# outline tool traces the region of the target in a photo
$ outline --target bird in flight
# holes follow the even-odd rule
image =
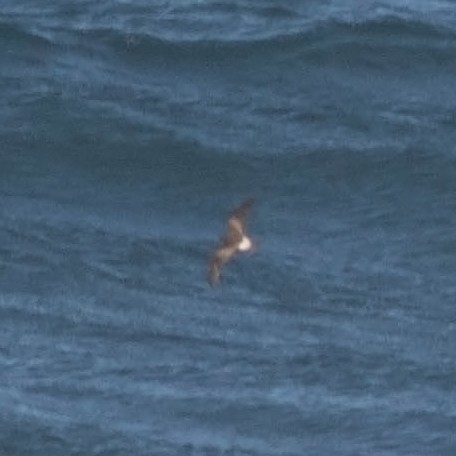
[[[218,245],[211,255],[209,262],[208,279],[210,284],[213,286],[219,283],[220,279],[221,269],[232,257],[237,251],[249,251],[253,246],[253,242],[247,235],[245,229],[245,220],[249,211],[254,203],[254,199],[250,198],[244,202],[230,213],[227,224],[227,230],[225,234],[220,240]]]

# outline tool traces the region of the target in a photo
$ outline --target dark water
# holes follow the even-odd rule
[[[226,1],[2,0],[0,4],[0,455],[226,455],[451,456],[456,454],[456,5],[450,1]],[[259,247],[253,255],[240,256],[225,269],[222,286],[212,290],[205,281],[206,257],[222,231],[226,212],[251,194],[258,200],[249,225]]]

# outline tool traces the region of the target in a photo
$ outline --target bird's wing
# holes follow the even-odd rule
[[[243,236],[245,231],[245,220],[247,216],[249,211],[254,203],[253,197],[244,202],[237,208],[230,213],[228,221],[228,230],[227,237],[233,242],[241,242]]]
[[[237,244],[224,244],[222,243],[213,253],[209,261],[209,265],[208,278],[211,285],[214,285],[218,283],[220,279],[220,275],[222,267],[226,264],[237,250]]]

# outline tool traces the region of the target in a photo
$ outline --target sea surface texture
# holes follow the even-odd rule
[[[168,0],[0,0],[0,456],[456,456],[456,3],[443,0]],[[238,256],[224,269],[220,286],[211,288],[206,281],[208,256],[224,231],[227,213],[250,196],[256,200],[248,225],[256,249]]]

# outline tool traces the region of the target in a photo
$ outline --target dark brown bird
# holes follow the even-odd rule
[[[252,198],[242,203],[241,205],[230,213],[227,224],[227,232],[221,239],[218,245],[210,257],[209,263],[208,280],[211,285],[215,285],[219,283],[221,270],[223,266],[227,263],[236,252],[241,251],[247,251],[251,249],[253,245],[252,241],[247,235],[245,229],[245,219],[254,202]]]

